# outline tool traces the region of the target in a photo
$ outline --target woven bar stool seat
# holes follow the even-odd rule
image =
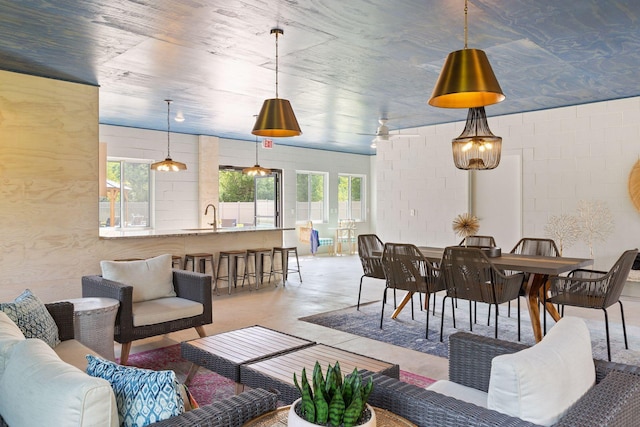
[[[206,262],[209,261],[211,268],[211,275],[215,280],[215,274],[213,254],[209,253],[192,253],[185,255],[184,264],[184,270],[188,270],[189,263],[191,263],[191,269],[192,271],[198,271],[202,273],[206,273]],[[195,266],[199,264],[199,269],[197,270]]]
[[[244,263],[244,267],[246,271],[247,253],[245,250],[232,250],[230,251],[223,251],[219,252],[218,258],[217,277],[214,289],[217,291],[219,281],[222,280],[228,282],[228,293],[231,293],[232,282],[237,289],[238,264],[241,259]],[[220,269],[223,264],[226,258],[226,275],[221,275]],[[244,273],[243,275],[243,286],[244,284]]]
[[[272,265],[270,273],[270,278],[272,274],[279,274],[282,276],[283,286],[285,285],[288,277],[288,273],[298,273],[301,284],[302,282],[302,278],[301,276],[297,248],[298,247],[274,247],[272,251]],[[289,266],[289,255],[295,255],[296,265],[297,269]],[[280,253],[280,267],[276,267],[276,255]]]
[[[271,248],[260,248],[256,249],[247,249],[247,255],[245,273],[243,279],[243,283],[246,278],[251,285],[250,278],[253,276],[256,290],[263,284],[265,276],[269,276],[269,281],[271,276],[270,269],[266,272],[264,268],[265,257],[268,257],[270,262],[270,267],[273,263],[272,250]],[[249,266],[253,266],[253,273],[250,269]],[[253,262],[251,262],[251,258],[253,258]]]

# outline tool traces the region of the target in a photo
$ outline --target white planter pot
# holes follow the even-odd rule
[[[288,421],[287,423],[288,427],[317,427],[317,425],[309,422],[299,417],[296,413],[294,409],[295,407],[301,399],[298,399],[291,404],[288,416]],[[358,426],[359,427],[376,427],[376,421],[375,412],[371,406],[367,404],[367,408],[371,411],[371,418],[365,423]]]

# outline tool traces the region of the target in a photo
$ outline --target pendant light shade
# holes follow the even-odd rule
[[[283,34],[283,30],[279,28],[275,28],[271,30],[271,34],[275,34],[276,42],[276,78],[275,82],[276,90],[276,94],[275,98],[265,100],[255,123],[252,134],[259,136],[272,137],[288,137],[297,136],[302,133],[292,108],[289,101],[278,97],[278,36]]]
[[[505,97],[484,51],[476,49],[468,49],[467,44],[468,22],[467,24],[468,10],[467,0],[465,0],[464,17],[464,49],[452,52],[447,57],[428,103],[433,106],[444,108],[474,108],[493,104],[503,101]]]
[[[151,164],[150,168],[152,170],[164,172],[175,172],[185,170],[187,169],[186,164],[177,161],[173,161],[170,155],[170,105],[172,100],[168,99],[164,101],[167,103],[167,157],[162,161]]]
[[[503,101],[505,97],[484,51],[476,49],[464,49],[449,53],[433,91],[429,104],[436,107],[447,108],[474,108],[493,104]]]
[[[274,137],[288,137],[297,136],[302,133],[292,108],[289,101],[285,99],[275,98],[264,100],[262,108],[254,126],[252,133],[257,136]]]
[[[464,130],[460,136],[452,140],[453,157],[455,165],[458,169],[467,170],[487,170],[496,168],[500,162],[501,152],[502,138],[498,136],[493,135],[488,126],[487,119],[484,107],[470,108]]]

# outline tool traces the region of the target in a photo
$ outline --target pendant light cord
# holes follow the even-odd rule
[[[167,157],[170,158],[170,108],[171,100],[166,100],[167,104]]]
[[[278,97],[278,73],[279,69],[278,65],[279,61],[278,50],[278,39],[279,33],[277,30],[275,33],[275,40],[276,38],[275,47],[275,72],[276,70],[275,76],[276,96],[277,99]]]
[[[464,13],[465,13],[464,20],[464,49],[467,49],[468,28],[468,0],[465,0],[465,4]]]
[[[255,164],[256,166],[259,165],[258,158],[258,138],[256,135],[256,139],[255,150],[256,160]]]

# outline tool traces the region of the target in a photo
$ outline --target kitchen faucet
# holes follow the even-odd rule
[[[210,207],[213,209],[213,223],[209,223],[209,225],[212,225],[214,231],[217,230],[217,214],[216,207],[212,204],[208,204],[205,209],[204,215],[206,216]]]

